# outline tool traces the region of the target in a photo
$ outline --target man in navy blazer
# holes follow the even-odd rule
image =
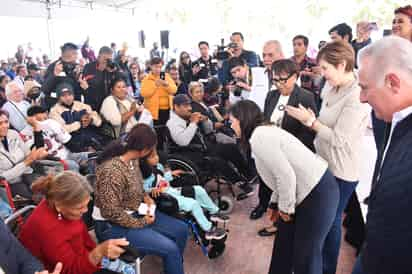
[[[360,51],[359,58],[359,83],[361,90],[360,101],[371,104],[376,118],[386,122],[385,132],[380,135],[382,140],[378,146],[378,154],[373,177],[371,192],[369,196],[365,243],[354,269],[354,274],[387,274],[392,273],[401,274],[412,273],[412,257],[411,253],[412,235],[412,219],[410,215],[412,208],[412,58],[412,43],[408,40],[393,36],[383,38]]]

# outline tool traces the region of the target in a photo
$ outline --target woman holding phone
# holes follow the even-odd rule
[[[115,139],[126,134],[138,123],[145,123],[151,125],[152,123],[152,118],[149,112],[145,109],[143,105],[138,104],[136,101],[131,99],[128,94],[126,82],[121,78],[113,80],[111,87],[112,95],[107,97],[103,102],[101,110],[101,113],[104,119],[113,126],[115,134]]]

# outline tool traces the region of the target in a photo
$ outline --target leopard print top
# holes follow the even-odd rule
[[[100,209],[102,216],[109,221],[124,227],[133,228],[138,228],[146,225],[144,218],[136,218],[126,212],[127,211],[137,211],[139,206],[143,201],[144,193],[143,184],[143,180],[140,169],[138,160],[133,160],[131,166],[128,165],[122,161],[118,156],[103,163],[97,167],[96,171],[97,181],[96,179],[95,205]]]

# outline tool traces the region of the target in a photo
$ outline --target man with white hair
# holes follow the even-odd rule
[[[412,219],[409,215],[412,210],[412,95],[412,43],[402,38],[392,36],[380,40],[373,44],[361,50],[359,54],[359,83],[361,90],[360,100],[371,105],[377,118],[385,121],[387,126],[384,133],[378,142],[378,155],[372,180],[372,189],[369,197],[366,230],[367,232],[364,247],[354,269],[354,274],[364,273],[368,274],[389,273],[411,273],[412,265],[410,246],[412,242]]]
[[[261,73],[264,73],[264,86],[260,91],[265,93],[259,98],[263,97],[263,101],[258,103],[258,100],[254,100],[261,108],[262,112],[264,111],[265,101],[269,92],[271,91],[272,87],[272,64],[276,61],[284,58],[283,50],[279,41],[275,40],[270,40],[264,43],[262,54],[263,59],[264,69]],[[267,210],[271,196],[272,192],[265,184],[261,183],[259,187],[259,199],[258,204],[252,211],[250,215],[250,219],[255,220],[261,218]],[[268,236],[274,234],[275,229],[271,228],[265,229],[258,235]],[[256,81],[254,83],[256,86]],[[256,89],[258,87],[253,87]]]
[[[29,108],[31,104],[24,100],[24,93],[23,89],[19,83],[15,81],[10,81],[6,86],[5,90],[6,96],[8,101],[3,105],[2,109],[7,111],[9,114],[9,121],[11,126],[16,130],[20,132],[22,130],[28,125],[26,121],[28,107]]]

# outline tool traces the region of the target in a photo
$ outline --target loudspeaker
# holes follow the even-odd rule
[[[160,31],[161,45],[162,49],[163,48],[169,49],[169,31],[167,30],[165,31]]]
[[[392,35],[392,30],[390,29],[384,29],[383,32],[383,36],[388,36]]]
[[[143,30],[141,30],[140,32],[139,30],[138,37],[139,47],[141,48],[145,48],[145,35]]]

